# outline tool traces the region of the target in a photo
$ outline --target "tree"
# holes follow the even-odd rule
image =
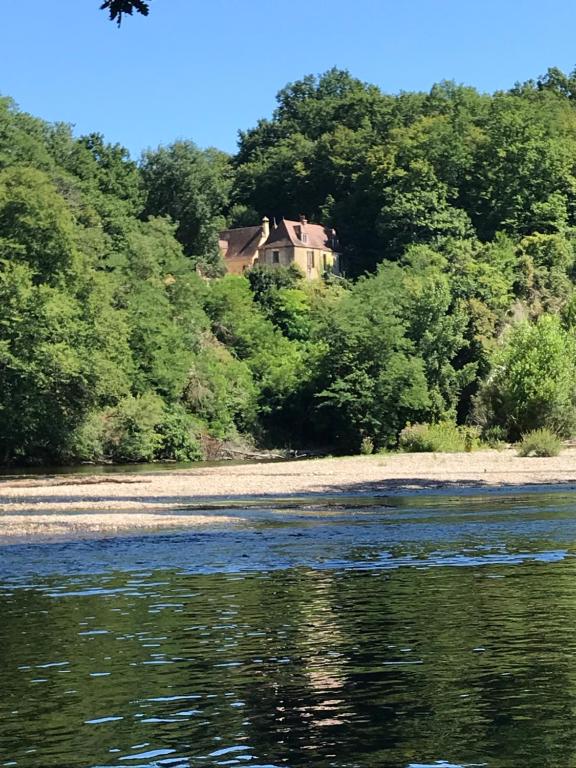
[[[140,212],[142,201],[142,183],[139,171],[135,162],[131,161],[127,149],[118,144],[112,145],[106,143],[103,136],[97,132],[78,138],[78,144],[89,152],[93,163],[93,174],[99,190],[103,193],[129,203],[134,214]]]
[[[39,281],[55,281],[62,271],[73,268],[75,254],[73,221],[66,203],[58,193],[47,174],[24,166],[15,166],[0,172],[0,258],[25,262],[30,266]]]
[[[318,415],[325,422],[328,435],[344,450],[358,450],[363,439],[369,437],[377,448],[395,444],[398,433],[409,420],[421,420],[430,405],[424,362],[417,353],[416,344],[409,338],[407,324],[402,315],[402,309],[407,299],[403,286],[403,273],[399,266],[389,266],[380,270],[377,276],[360,280],[350,293],[345,295],[328,316],[320,337],[326,349],[321,366],[320,389],[317,393]]]
[[[511,329],[492,359],[492,372],[480,390],[476,403],[476,415],[485,426],[499,426],[505,429],[510,439],[516,440],[524,433],[540,427],[550,428],[562,436],[571,436],[576,426],[576,340],[571,332],[563,329],[558,316],[541,316],[536,323],[522,322]]]
[[[225,223],[224,213],[228,205],[232,181],[232,169],[227,155],[214,149],[200,150],[192,141],[177,141],[172,145],[145,152],[140,166],[146,196],[144,214],[150,216],[170,216],[177,226],[176,235],[188,257],[201,264],[208,264],[217,267],[219,262],[218,233]]]
[[[463,354],[469,345],[466,335],[468,317],[461,302],[455,299],[450,278],[437,264],[422,265],[412,253],[411,264],[404,269],[404,282],[407,299],[403,311],[403,316],[407,325],[407,336],[415,343],[416,353],[423,359],[430,401],[428,410],[429,418],[434,422],[455,419],[462,390],[474,379],[477,365],[475,360],[467,360]]]
[[[574,171],[576,160],[576,119],[571,103],[546,89],[527,97],[514,94],[498,94],[494,96],[483,126],[484,138],[478,147],[471,173],[474,183],[468,183],[462,195],[464,205],[469,209],[472,220],[481,239],[490,241],[498,230],[520,237],[537,232],[550,234],[563,233],[567,226],[574,224],[576,178]]]
[[[310,297],[304,288],[303,282],[303,274],[296,264],[286,267],[269,267],[257,265],[248,271],[247,275],[255,300],[260,306],[262,311],[272,322],[288,339],[304,341],[310,337],[311,324]]]
[[[212,321],[212,329],[216,338],[229,349],[237,360],[243,361],[252,374],[255,387],[258,418],[257,434],[262,439],[270,441],[272,435],[284,441],[289,433],[284,426],[294,421],[293,416],[287,416],[287,410],[295,395],[309,382],[310,374],[304,347],[288,339],[264,314],[254,300],[248,280],[244,277],[229,275],[211,284],[206,303],[206,310]]]
[[[69,446],[74,432],[93,408],[113,403],[129,393],[132,361],[124,315],[113,308],[109,289],[99,276],[90,271],[83,273],[56,273],[53,279],[38,283],[37,275],[30,266],[19,260],[2,260],[0,268],[0,462],[61,460],[69,457]]]
[[[149,3],[142,0],[105,0],[100,7],[103,10],[108,10],[111,21],[116,21],[120,27],[123,15],[132,15],[135,10],[146,17],[149,13]]]
[[[446,185],[438,181],[429,162],[414,160],[407,168],[394,170],[389,177],[390,186],[383,193],[384,204],[377,219],[377,230],[386,244],[386,251],[390,257],[399,257],[409,244],[430,242],[438,244],[448,237],[464,239],[473,235],[471,223],[466,213],[450,204]]]

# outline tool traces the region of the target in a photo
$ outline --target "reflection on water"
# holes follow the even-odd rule
[[[0,766],[92,768],[110,766],[193,768],[204,766],[378,768],[456,768],[474,766],[517,768],[567,767],[576,764],[576,559],[576,499],[532,496],[529,500],[424,504],[333,512],[285,511],[272,524],[266,511],[246,512],[246,527],[236,530],[98,542],[0,548]]]

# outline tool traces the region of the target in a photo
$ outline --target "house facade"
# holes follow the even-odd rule
[[[303,217],[298,221],[282,219],[279,224],[270,228],[269,220],[265,217],[260,226],[226,230],[220,234],[220,249],[229,273],[242,274],[244,270],[257,264],[271,267],[297,265],[308,279],[320,278],[326,272],[340,273],[340,260],[339,245],[335,231],[317,224],[311,224]]]

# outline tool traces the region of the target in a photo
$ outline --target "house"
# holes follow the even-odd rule
[[[265,242],[269,235],[268,219],[264,219],[262,225],[223,230],[219,235],[219,248],[229,273],[236,274],[242,274],[244,270],[253,266],[258,258],[258,249]]]
[[[339,245],[335,231],[317,224],[310,224],[303,215],[299,221],[282,220],[271,229],[268,218],[264,217],[260,226],[246,227],[226,230],[220,233],[220,249],[229,273],[239,274],[256,264],[270,266],[296,264],[308,279],[318,278],[328,271],[338,274],[340,266]]]

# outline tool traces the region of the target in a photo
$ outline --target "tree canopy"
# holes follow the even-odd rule
[[[235,156],[182,139],[147,151],[137,160],[96,132],[77,137],[66,124],[49,124],[20,111],[10,99],[0,98],[0,462],[191,459],[209,455],[215,446],[240,440],[264,446],[310,447],[346,451],[394,446],[407,423],[474,424],[514,440],[532,427],[548,426],[565,435],[575,428],[576,399],[573,391],[576,327],[576,75],[552,69],[541,78],[490,95],[450,82],[437,83],[428,93],[387,94],[344,71],[333,69],[319,76],[308,76],[279,90],[275,112],[241,134]],[[345,274],[309,282],[296,270],[255,267],[242,276],[227,275],[218,250],[218,232],[225,227],[258,224],[263,216],[294,218],[304,212],[314,222],[337,228]],[[117,21],[123,13],[149,11],[147,3],[105,3]]]

